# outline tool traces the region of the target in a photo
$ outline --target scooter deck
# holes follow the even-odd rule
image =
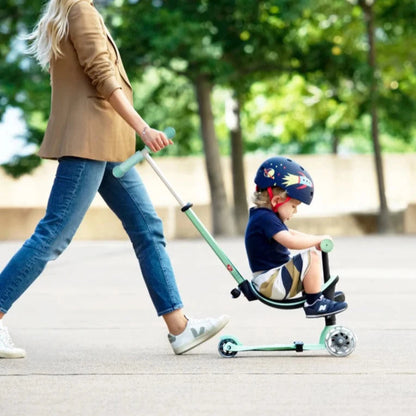
[[[218,345],[218,351],[220,355],[227,358],[234,357],[238,352],[251,351],[293,351],[297,352],[327,350],[332,356],[343,357],[350,355],[354,351],[356,343],[356,336],[347,328],[336,325],[325,326],[320,337],[319,343],[313,344],[305,344],[301,341],[295,341],[290,344],[249,345],[244,345],[231,335],[222,336]]]
[[[243,344],[237,345],[232,345],[229,350],[233,352],[250,351],[292,351],[301,352],[311,350],[325,350],[326,348],[324,344],[305,344],[300,341],[294,341],[293,344],[282,344],[260,345],[241,345]]]
[[[220,345],[222,342],[222,348],[225,353],[234,353],[246,351],[294,351],[299,352],[317,350],[326,350],[325,344],[306,344],[301,341],[295,341],[291,344],[279,344],[257,345],[243,345],[233,337],[229,336],[223,336],[220,341]]]

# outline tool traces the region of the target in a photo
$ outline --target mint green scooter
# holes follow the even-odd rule
[[[294,351],[298,352],[309,351],[326,350],[332,355],[338,357],[344,357],[349,355],[354,351],[356,344],[356,338],[353,332],[347,328],[336,324],[336,315],[325,317],[325,325],[320,335],[319,342],[315,344],[305,344],[301,341],[295,341],[290,344],[254,345],[244,345],[232,336],[225,336],[221,337],[218,347],[218,351],[221,356],[227,358],[234,357],[238,352],[251,351]],[[305,301],[305,297],[301,296],[283,301],[277,301],[271,300],[262,296],[249,281],[243,285],[239,285],[239,289],[234,289],[231,294],[235,297],[239,296],[238,291],[242,291],[249,300],[253,300],[257,299],[266,304],[273,307],[283,309],[293,309],[302,307]],[[324,277],[323,292],[327,298],[342,301],[346,298],[342,292],[335,293],[335,286],[340,277],[331,277],[329,271],[328,253],[333,249],[333,242],[330,240],[324,240],[321,244]]]
[[[175,191],[150,155],[149,149],[144,148],[113,169],[113,176],[121,177],[136,164],[145,159],[150,165],[180,205],[181,209],[200,233],[235,280],[238,286],[231,291],[232,298],[238,298],[242,292],[248,301],[258,300],[270,307],[281,309],[294,309],[303,307],[306,298],[302,296],[280,301],[272,300],[261,295],[249,280],[245,279],[234,265],[196,215],[192,209],[192,203],[185,203]],[[235,356],[238,352],[253,351],[292,351],[299,352],[317,350],[327,350],[332,356],[343,357],[350,355],[354,351],[356,344],[356,338],[353,332],[347,328],[336,324],[336,315],[325,317],[325,324],[317,344],[305,344],[300,341],[296,341],[291,344],[259,345],[249,346],[241,344],[234,336],[222,336],[218,345],[218,352],[223,357],[230,358]],[[335,293],[335,286],[339,279],[338,276],[330,277],[328,254],[333,248],[333,241],[326,240],[321,243],[324,282],[322,290],[325,296],[330,299],[334,299]],[[175,130],[169,126],[164,132],[171,139],[175,134]],[[343,294],[338,292],[336,300],[343,301]]]

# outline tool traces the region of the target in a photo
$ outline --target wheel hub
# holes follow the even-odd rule
[[[325,345],[329,353],[332,355],[340,357],[349,355],[354,351],[356,343],[356,339],[354,333],[347,328],[340,326],[336,326],[330,330],[326,335],[325,340]]]

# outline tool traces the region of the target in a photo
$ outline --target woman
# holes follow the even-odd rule
[[[169,332],[168,338],[175,353],[181,354],[207,340],[221,330],[228,322],[228,316],[199,320],[186,318],[170,261],[166,252],[162,225],[136,171],[132,169],[123,178],[117,179],[112,174],[112,168],[135,152],[135,132],[154,153],[172,143],[163,132],[150,128],[133,107],[132,90],[118,51],[100,15],[90,0],[49,0],[35,30],[28,38],[32,40],[31,51],[42,66],[50,72],[52,93],[50,118],[39,153],[40,157],[58,160],[57,174],[50,195],[45,216],[38,224],[33,234],[9,262],[0,275],[0,358],[20,358],[25,356],[24,350],[15,347],[2,321],[3,316],[43,270],[48,261],[56,259],[67,247],[81,222],[97,191],[120,219],[133,245],[148,290],[158,315],[163,317]]]

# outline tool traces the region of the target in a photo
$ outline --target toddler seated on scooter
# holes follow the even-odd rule
[[[321,263],[319,253],[321,240],[331,238],[326,235],[314,235],[302,233],[288,228],[285,223],[290,220],[297,211],[297,207],[302,203],[309,205],[313,199],[314,187],[312,179],[308,172],[297,163],[290,159],[283,157],[273,157],[266,160],[259,168],[255,178],[256,190],[253,197],[254,207],[250,209],[249,218],[245,235],[245,244],[250,267],[253,273],[253,285],[265,297],[276,300],[281,300],[291,298],[303,291],[306,297],[304,309],[307,318],[315,318],[333,315],[343,311],[347,308],[347,303],[343,301],[339,302],[324,297],[321,291],[322,280]],[[289,250],[304,250],[292,256]]]

